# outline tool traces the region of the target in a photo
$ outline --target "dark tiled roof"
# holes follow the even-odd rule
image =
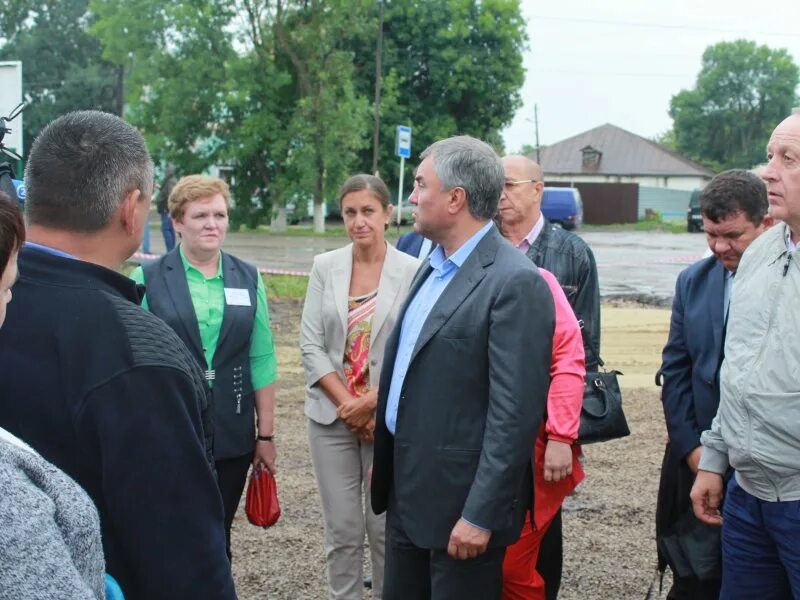
[[[651,176],[698,176],[711,178],[715,173],[701,165],[676,153],[671,150],[652,141],[610,124],[606,124],[540,149],[541,165],[546,176],[551,175],[566,175],[589,174],[632,176],[638,175]],[[588,146],[602,153],[599,164],[583,167],[583,152]],[[529,156],[535,160],[535,154]]]

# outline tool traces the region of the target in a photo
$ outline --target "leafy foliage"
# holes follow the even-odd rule
[[[227,62],[234,54],[229,37],[225,30],[232,16],[227,3],[219,0],[194,0],[171,4],[153,0],[92,0],[92,9],[98,18],[92,30],[103,43],[105,57],[125,67],[128,73],[129,119],[143,131],[157,160],[174,164],[181,173],[201,172],[215,162],[219,121],[224,110],[223,97]]]
[[[510,122],[521,103],[519,91],[524,81],[522,55],[527,38],[518,0],[430,0],[423,2],[386,1],[381,117],[381,149],[379,167],[383,177],[394,185],[397,175],[394,153],[395,127],[399,124],[412,126],[414,155],[438,139],[458,134],[469,134],[489,141],[501,149],[500,130]],[[365,95],[374,85],[374,48],[371,44],[354,47],[359,86]],[[361,159],[365,169],[370,167],[371,150],[362,154]]]
[[[653,141],[675,152],[679,152],[677,144],[676,135],[673,129],[669,129],[665,131],[658,134],[654,136]]]
[[[356,151],[365,144],[369,113],[366,97],[359,95],[353,82],[353,53],[343,46],[342,40],[361,40],[365,38],[370,17],[368,10],[370,3],[364,0],[313,0],[277,1],[273,25],[276,41],[276,52],[288,58],[291,70],[297,82],[296,106],[288,129],[293,145],[290,164],[302,191],[311,192],[315,208],[314,221],[315,231],[324,231],[323,207],[331,182],[341,182],[353,164]]]
[[[674,138],[678,151],[717,170],[739,167],[748,168],[763,161],[765,146],[774,127],[789,114],[796,101],[796,91],[798,84],[798,67],[785,49],[773,49],[744,39],[731,42],[723,42],[709,47],[703,54],[702,66],[694,89],[681,91],[671,99],[670,114],[674,121]]]
[[[24,114],[24,148],[27,153],[39,131],[51,121],[60,115],[73,110],[92,109],[117,112],[117,86],[115,66],[102,58],[102,47],[99,41],[89,33],[90,16],[87,12],[88,0],[70,0],[35,2],[31,0],[6,0],[0,13],[0,30],[6,41],[0,47],[0,60],[19,60],[23,62],[23,79],[24,91],[31,101]]]
[[[178,175],[224,166],[233,180],[233,225],[258,226],[288,205],[303,206],[312,198],[315,204],[315,230],[323,229],[322,206],[351,173],[370,171],[378,4],[373,0],[191,0],[171,4],[156,0],[5,0],[0,16],[0,57],[24,60],[25,86],[36,102],[25,114],[28,144],[49,120],[69,110],[88,107],[117,113],[125,99],[125,117],[142,130],[157,163],[175,165]],[[519,90],[523,82],[522,51],[527,40],[518,0],[427,0],[423,2],[384,0],[385,9],[381,88],[380,169],[392,186],[397,176],[393,151],[396,124],[409,124],[414,130],[414,148],[417,153],[438,138],[464,132],[500,145],[499,130],[509,123],[520,103]]]

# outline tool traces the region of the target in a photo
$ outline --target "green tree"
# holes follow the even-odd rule
[[[354,83],[354,52],[346,47],[344,41],[363,41],[367,31],[375,28],[370,9],[372,3],[365,0],[276,0],[273,28],[278,51],[287,57],[297,85],[296,108],[289,123],[289,132],[292,142],[291,169],[296,175],[300,190],[310,191],[314,204],[314,231],[324,232],[323,203],[335,185],[341,182],[354,162],[358,150],[366,146],[368,133],[369,105],[365,95],[359,94]]]
[[[218,135],[220,122],[225,115],[224,94],[227,83],[227,62],[234,56],[231,37],[226,30],[233,16],[228,3],[222,0],[194,0],[171,4],[153,0],[92,0],[91,8],[97,18],[92,30],[103,44],[105,59],[125,69],[128,83],[126,95],[130,107],[126,116],[144,132],[150,148],[157,160],[176,165],[179,173],[201,172],[215,163],[221,142]]]
[[[237,14],[245,16],[245,25],[239,32],[239,41],[244,49],[229,61],[225,97],[226,113],[221,122],[221,136],[220,157],[232,166],[235,185],[232,190],[236,202],[232,214],[233,223],[254,227],[265,221],[273,221],[273,228],[282,229],[286,227],[285,207],[294,190],[294,178],[291,169],[292,142],[287,124],[292,119],[296,85],[287,64],[276,59],[275,39],[270,20],[270,3],[266,0],[240,0],[236,6]]]
[[[437,139],[457,134],[469,134],[486,140],[502,150],[500,131],[509,124],[521,102],[519,91],[524,81],[523,54],[527,38],[519,0],[428,0],[424,2],[408,2],[400,0],[386,0],[385,18],[379,166],[382,176],[394,185],[397,177],[397,160],[394,156],[395,126],[402,124],[412,126],[414,155]],[[359,89],[369,95],[374,85],[374,40],[369,44],[360,43],[354,47]],[[361,155],[362,171],[371,167],[371,148]]]
[[[352,51],[342,48],[342,40],[356,38],[363,29],[365,0],[294,1],[242,0],[235,2],[195,0],[167,5],[155,0],[92,0],[92,9],[99,16],[93,30],[104,43],[106,60],[124,66],[128,74],[129,118],[144,130],[153,151],[161,159],[177,165],[180,171],[199,171],[223,161],[233,170],[234,223],[258,224],[289,200],[315,199],[315,229],[324,230],[323,204],[327,194],[347,172],[365,137],[368,102],[354,91]]]
[[[677,144],[676,135],[674,129],[669,129],[654,136],[653,141],[669,149],[674,151],[679,152]]]
[[[682,91],[672,98],[669,112],[674,121],[673,131],[677,149],[687,156],[717,170],[739,167],[747,168],[762,161],[770,133],[777,123],[789,114],[796,101],[799,71],[786,49],[773,49],[744,39],[731,42],[722,42],[709,47],[703,54],[701,69],[694,89]]]
[[[88,31],[93,18],[87,13],[89,0],[69,0],[34,2],[30,0],[7,0],[0,11],[0,30],[4,41],[0,38],[0,60],[20,60],[23,64],[23,91],[31,101],[24,114],[24,145],[27,152],[38,134],[45,125],[60,115],[73,110],[90,109],[118,112],[117,75],[114,65],[102,58],[102,46]]]
[[[303,206],[310,197],[314,202],[315,230],[323,230],[323,203],[349,174],[371,168],[371,98],[373,94],[377,4],[372,0],[194,0],[172,4],[149,0],[92,0],[93,30],[103,44],[104,60],[125,73],[127,117],[144,131],[156,159],[176,164],[182,172],[203,170],[212,164],[224,163],[233,171],[234,220],[251,226],[283,214],[288,201]],[[523,80],[522,55],[525,36],[518,0],[432,0],[420,3],[386,1],[386,38],[382,88],[381,153],[386,166],[392,158],[395,126],[403,122],[413,126],[417,151],[436,139],[457,133],[470,133],[501,146],[499,130],[510,121],[519,102],[519,88]]]

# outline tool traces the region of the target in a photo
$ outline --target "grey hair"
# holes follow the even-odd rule
[[[96,232],[109,224],[125,197],[134,190],[140,190],[143,202],[149,200],[153,190],[153,165],[143,137],[140,132],[117,116],[97,111],[77,111],[61,116],[45,127],[34,142],[25,168],[26,198],[26,213],[29,223],[76,232]]]
[[[435,142],[421,153],[420,158],[424,159],[431,156],[434,170],[445,191],[461,186],[466,192],[468,209],[472,216],[480,220],[490,219],[494,217],[503,188],[505,179],[504,171],[500,157],[487,143],[469,136],[457,136]]]

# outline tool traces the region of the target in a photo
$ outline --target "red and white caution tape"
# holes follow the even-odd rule
[[[258,273],[273,275],[280,275],[304,277],[309,277],[310,273],[303,271],[280,269],[261,267],[257,267]],[[158,258],[162,255],[141,252],[137,252],[132,255],[130,260],[141,262],[142,261],[153,260]]]

